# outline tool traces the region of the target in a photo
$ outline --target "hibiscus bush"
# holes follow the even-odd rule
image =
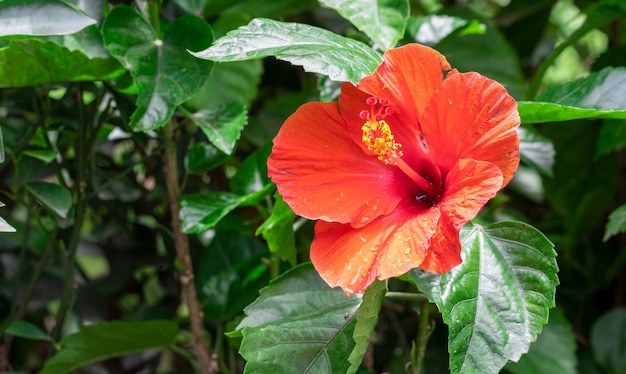
[[[0,371],[55,373],[444,373],[625,373],[626,363],[626,3],[622,0],[375,0],[138,0],[134,1],[0,0],[0,365]]]

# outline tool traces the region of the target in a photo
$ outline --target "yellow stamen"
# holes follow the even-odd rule
[[[369,150],[378,156],[378,159],[386,164],[396,165],[396,159],[402,156],[401,144],[395,142],[394,137],[388,124],[383,120],[371,122],[368,119],[362,127],[362,140]]]

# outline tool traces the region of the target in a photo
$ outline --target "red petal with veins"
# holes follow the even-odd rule
[[[321,277],[332,287],[341,286],[347,295],[363,291],[375,278],[386,279],[400,275],[421,264],[428,252],[428,244],[435,231],[440,214],[436,207],[418,207],[413,199],[406,199],[389,215],[380,217],[363,227],[356,229],[348,225],[318,221],[315,227],[315,237],[311,247],[310,257]]]
[[[499,83],[475,73],[459,73],[448,77],[438,91],[432,96],[431,101],[424,111],[421,119],[423,132],[430,151],[444,174],[448,172],[459,159],[468,158],[490,162],[498,166],[502,171],[504,178],[502,187],[510,181],[519,163],[519,142],[517,132],[520,120],[515,101]]]
[[[284,124],[274,140],[274,146],[268,161],[268,174],[275,184],[286,203],[299,215],[311,219],[320,219],[332,222],[349,223],[356,227],[364,225],[379,216],[391,213],[402,199],[408,196],[414,187],[408,178],[397,168],[386,165],[374,158],[365,157],[360,147],[350,138],[344,122],[339,113],[337,103],[309,103],[300,107]]]
[[[498,166],[487,162],[464,159],[458,162],[450,171],[446,180],[446,189],[442,200],[438,205],[441,212],[441,217],[438,223],[436,231],[431,240],[428,255],[420,266],[424,270],[443,274],[461,262],[460,252],[459,231],[464,224],[473,219],[489,200],[495,196],[502,184],[503,176]]]

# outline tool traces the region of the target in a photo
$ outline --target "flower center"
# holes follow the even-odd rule
[[[405,174],[419,186],[422,192],[416,195],[416,201],[430,201],[434,202],[439,200],[440,194],[436,186],[413,169],[402,159],[403,153],[400,149],[402,145],[396,142],[390,126],[385,120],[386,117],[393,114],[394,110],[390,105],[390,101],[385,98],[381,98],[369,97],[365,102],[371,109],[362,111],[358,114],[365,122],[361,128],[362,132],[362,142],[366,145],[368,150],[374,153],[383,164],[396,166],[402,170]]]

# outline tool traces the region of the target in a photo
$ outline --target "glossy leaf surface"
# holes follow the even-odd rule
[[[335,10],[343,17],[348,20],[358,29],[364,33],[378,46],[383,50],[387,50],[394,47],[404,34],[409,13],[409,2],[406,0],[383,0],[363,1],[341,0],[320,0],[320,4]]]
[[[0,2],[0,37],[12,35],[58,35],[71,34],[81,30],[86,27],[96,23],[96,20],[90,18],[71,6],[61,1],[55,0],[5,0]]]
[[[184,197],[181,202],[180,216],[182,223],[182,231],[188,234],[193,233],[200,233],[214,226],[227,214],[238,206],[245,198],[228,192],[212,192],[210,193],[189,195]]]
[[[172,23],[162,39],[138,12],[128,7],[120,6],[114,8],[107,17],[103,25],[103,33],[105,46],[115,58],[127,68],[134,79],[138,89],[137,108],[131,117],[131,126],[138,130],[147,131],[158,128],[166,124],[173,114],[176,107],[192,97],[202,86],[210,74],[211,62],[195,59],[186,50],[200,50],[207,47],[213,40],[212,32],[207,23],[199,18],[189,15],[181,17]]]
[[[42,340],[51,341],[52,337],[44,332],[38,327],[29,322],[23,321],[16,321],[6,328],[5,333],[12,335],[17,336],[24,338],[36,340]]]
[[[72,198],[70,192],[64,187],[54,183],[42,182],[28,182],[25,186],[38,202],[62,218],[66,218],[69,211],[72,206]]]
[[[626,232],[626,204],[624,204],[611,213],[609,217],[609,220],[606,226],[606,230],[604,235],[603,240],[606,241],[613,236],[622,233]]]
[[[196,57],[222,62],[256,59],[271,56],[302,66],[306,71],[327,75],[334,80],[356,83],[364,76],[372,73],[382,61],[382,57],[368,46],[355,40],[343,37],[326,30],[304,24],[281,22],[268,19],[259,18],[253,20],[248,24],[228,33],[225,37],[218,39],[214,45],[200,52],[194,53]]]
[[[484,227],[476,226],[463,228],[461,236],[463,263],[442,275],[427,273],[418,269],[408,272],[408,278],[437,305],[449,330],[450,369],[456,373],[498,373],[508,360],[517,361],[535,339],[548,319],[548,309],[554,306],[555,287],[558,283],[556,257],[552,244],[537,230],[523,223],[503,222]]]
[[[354,317],[361,301],[359,296],[348,297],[338,288],[330,289],[319,276],[310,263],[293,268],[276,279],[267,287],[261,290],[259,298],[244,309],[246,316],[236,329],[243,337],[239,353],[248,361],[244,373],[329,373],[344,374],[349,366],[347,358],[354,346],[353,333],[356,321]]]
[[[196,112],[191,117],[192,121],[204,132],[210,142],[221,151],[228,155],[232,153],[237,142],[244,127],[247,123],[247,111],[245,107],[241,105],[231,104]]]

